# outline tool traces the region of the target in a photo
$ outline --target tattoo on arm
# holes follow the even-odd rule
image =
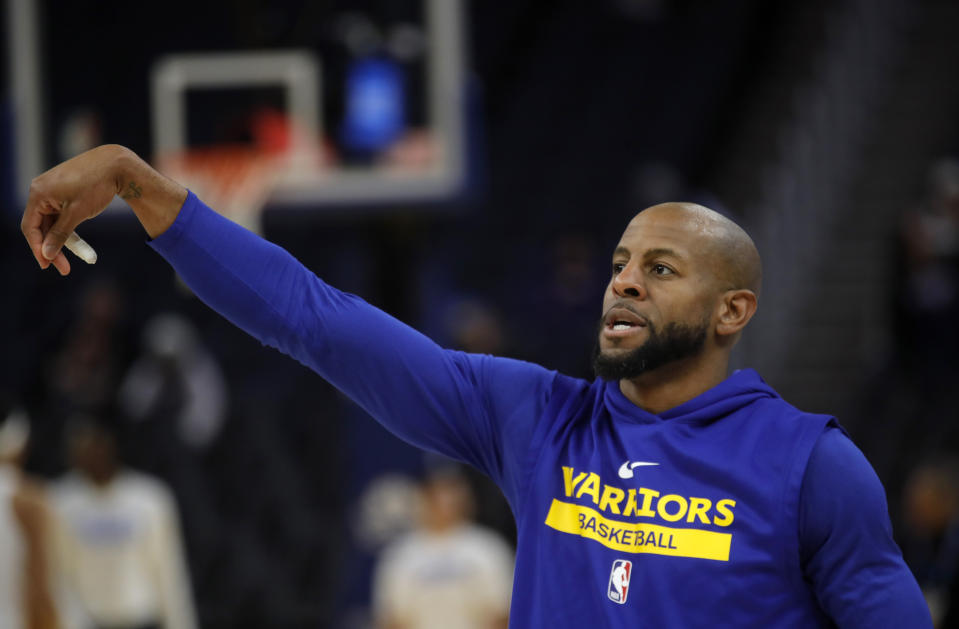
[[[125,200],[127,199],[134,198],[139,199],[142,195],[142,186],[138,186],[135,182],[131,181],[128,185],[128,189],[120,197]]]

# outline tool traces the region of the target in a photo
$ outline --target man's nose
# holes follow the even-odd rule
[[[620,296],[645,299],[646,295],[646,291],[641,278],[641,269],[637,268],[639,265],[629,264],[614,276],[612,284],[613,292]]]

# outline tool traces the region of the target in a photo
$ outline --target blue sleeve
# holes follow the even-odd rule
[[[800,499],[800,543],[803,572],[823,609],[839,628],[899,629],[903,627],[932,629],[931,617],[920,589],[894,541],[883,486],[864,455],[838,427],[832,427],[821,435],[811,455],[804,477]]]
[[[190,193],[173,225],[150,243],[175,269],[202,301],[263,343],[290,355],[328,380],[398,436],[415,445],[472,464],[493,477],[513,504],[522,489],[535,423],[545,406],[556,373],[522,361],[444,350],[424,336],[357,297],[329,287],[285,251],[217,214]]]

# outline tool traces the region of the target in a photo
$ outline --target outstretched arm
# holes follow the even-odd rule
[[[126,149],[108,145],[74,158],[35,179],[23,221],[24,234],[42,267],[54,263],[62,274],[70,269],[58,247],[81,221],[100,213],[116,192],[122,195],[152,238],[151,246],[163,255],[205,303],[265,344],[275,347],[310,367],[349,396],[392,431],[413,444],[468,462],[491,474],[511,500],[520,494],[530,454],[533,427],[546,403],[555,373],[524,362],[444,350],[422,335],[355,296],[338,291],[315,276],[288,253],[217,214],[180,186],[162,176]]]

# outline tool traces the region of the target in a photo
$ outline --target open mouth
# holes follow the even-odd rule
[[[641,323],[617,319],[608,322],[604,329],[607,336],[626,336],[638,332],[647,326],[643,323]]]
[[[636,331],[647,326],[648,322],[645,318],[629,309],[618,307],[614,307],[606,314],[604,327],[608,336],[624,336]]]
[[[646,319],[640,315],[628,309],[619,307],[611,309],[606,315],[605,320],[606,327],[615,330],[624,330],[636,327],[645,327],[647,323]]]

